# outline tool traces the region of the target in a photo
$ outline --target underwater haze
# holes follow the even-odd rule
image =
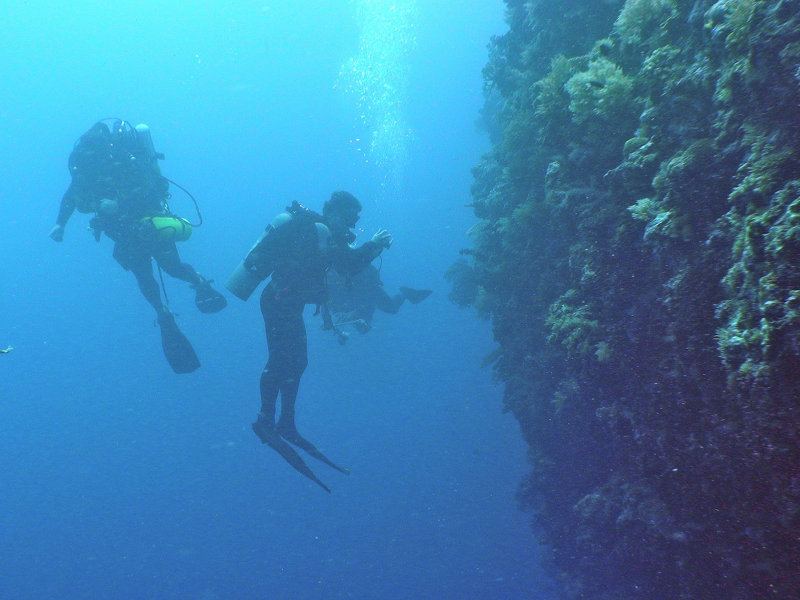
[[[493,349],[489,325],[449,303],[443,273],[468,243],[471,170],[489,144],[478,122],[488,40],[505,30],[502,0],[455,3],[438,0],[317,0],[312,2],[129,0],[3,3],[0,43],[0,144],[5,161],[0,187],[2,245],[0,347],[15,347],[1,358],[0,597],[26,599],[444,599],[550,599],[553,593],[537,565],[538,547],[514,496],[527,467],[525,447],[514,418],[502,412],[501,388],[479,364]],[[267,354],[257,296],[244,303],[234,297],[220,314],[199,314],[188,285],[165,276],[166,292],[179,325],[196,349],[203,366],[191,375],[174,375],[164,358],[153,311],[113,257],[110,239],[93,240],[86,215],[74,214],[60,245],[47,238],[69,179],[66,161],[75,140],[97,120],[113,116],[150,125],[164,174],[193,192],[205,223],[178,249],[199,272],[221,285],[269,221],[294,199],[318,211],[333,190],[347,189],[363,203],[359,243],[386,226],[395,240],[380,262],[382,279],[391,294],[401,286],[434,289],[432,297],[395,315],[377,314],[372,331],[341,346],[308,307],[309,361],[297,403],[299,429],[332,459],[351,468],[349,477],[313,463],[314,472],[334,491],[328,495],[260,443],[250,426],[259,408],[258,382]],[[196,221],[192,200],[173,187],[172,211]]]

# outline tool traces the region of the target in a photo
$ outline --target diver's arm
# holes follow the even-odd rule
[[[359,247],[354,249],[348,246],[341,244],[334,244],[330,246],[329,250],[333,267],[340,273],[345,274],[354,275],[358,273],[368,266],[372,261],[380,255],[384,248],[390,248],[392,241],[392,237],[387,230],[379,230],[370,240]]]
[[[49,235],[53,240],[59,242],[63,241],[64,230],[67,223],[74,211],[76,206],[75,197],[77,192],[74,188],[74,184],[71,183],[67,190],[64,194],[61,201],[58,214],[55,225]]]

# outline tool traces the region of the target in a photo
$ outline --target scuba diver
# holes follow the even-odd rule
[[[396,314],[405,301],[416,305],[431,296],[432,290],[421,290],[404,287],[399,287],[399,293],[391,296],[387,293],[381,280],[379,269],[369,264],[365,269],[352,276],[343,275],[334,270],[330,270],[327,277],[328,303],[322,307],[323,313],[323,329],[333,329],[340,344],[345,344],[349,336],[342,328],[350,325],[361,334],[367,333],[372,327],[372,320],[376,310],[390,314]]]
[[[326,287],[326,270],[335,269],[344,274],[352,275],[363,269],[385,249],[390,247],[393,238],[386,230],[379,230],[370,241],[355,249],[350,246],[355,237],[351,230],[359,219],[361,203],[348,192],[337,191],[324,203],[322,216],[295,202],[269,224],[264,233],[226,282],[226,287],[237,297],[245,301],[260,283],[271,275],[271,279],[262,292],[260,303],[265,326],[269,357],[260,379],[261,409],[252,427],[258,437],[276,451],[294,468],[329,492],[329,488],[314,474],[290,443],[344,474],[350,472],[332,462],[298,432],[295,423],[295,406],[300,380],[307,365],[307,340],[303,312],[305,304],[324,305],[327,300]],[[276,404],[280,395],[280,415],[276,422]]]
[[[170,181],[162,175],[158,163],[164,156],[155,151],[149,127],[143,124],[133,127],[128,121],[106,119],[97,122],[76,141],[68,160],[71,182],[62,199],[58,215],[50,236],[55,242],[62,242],[66,225],[73,212],[95,213],[89,224],[97,242],[103,233],[115,242],[113,256],[122,267],[134,274],[141,292],[156,312],[165,356],[175,373],[190,373],[200,366],[196,353],[175,322],[174,316],[161,298],[161,289],[154,276],[152,260],[170,276],[188,282],[196,293],[195,303],[202,313],[216,313],[228,304],[224,297],[211,286],[212,282],[199,275],[192,266],[181,261],[176,244],[189,238],[193,225],[170,212],[168,205]]]
[[[13,347],[12,346],[8,346],[4,349],[0,349],[0,354],[6,354],[10,353],[13,349]]]

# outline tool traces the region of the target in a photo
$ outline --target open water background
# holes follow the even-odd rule
[[[274,599],[551,598],[537,565],[538,551],[525,516],[513,497],[526,468],[525,446],[512,416],[502,413],[501,390],[479,363],[493,348],[489,325],[449,303],[443,273],[468,243],[470,170],[489,143],[477,126],[487,40],[505,31],[502,2],[382,1],[251,2],[122,0],[111,4],[91,1],[3,3],[0,43],[0,153],[4,161],[0,183],[0,343],[16,349],[0,358],[0,597],[27,599]],[[256,294],[247,304],[230,297],[228,309],[216,315],[199,315],[187,285],[166,278],[171,306],[204,365],[194,375],[175,376],[163,358],[152,311],[139,294],[134,279],[111,259],[111,240],[93,241],[86,215],[74,214],[61,245],[47,238],[69,178],[65,162],[75,139],[99,118],[114,116],[150,124],[165,175],[189,188],[199,200],[205,222],[180,249],[184,259],[221,284],[272,217],[294,199],[318,210],[333,189],[348,189],[363,202],[361,243],[379,227],[389,227],[396,241],[383,260],[382,276],[390,293],[402,285],[434,288],[433,297],[394,316],[377,314],[372,332],[341,347],[308,311],[310,365],[303,379],[298,402],[299,429],[333,459],[352,468],[349,478],[309,462],[333,491],[330,496],[290,469],[256,438],[249,427],[258,409],[258,379],[267,354]],[[175,189],[172,210],[193,219],[192,203]]]

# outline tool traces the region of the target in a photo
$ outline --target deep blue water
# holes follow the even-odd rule
[[[501,0],[460,3],[434,1],[191,2],[128,0],[112,3],[3,3],[0,43],[0,153],[4,158],[0,188],[2,246],[0,346],[13,345],[13,353],[0,356],[0,599],[359,599],[464,598],[519,599],[552,597],[537,565],[537,546],[513,495],[527,468],[523,441],[511,416],[502,413],[501,389],[479,362],[493,347],[489,325],[449,303],[443,273],[468,241],[470,169],[489,145],[477,121],[487,40],[505,30]],[[47,238],[69,178],[65,162],[75,139],[96,120],[110,115],[150,124],[157,149],[166,154],[162,172],[190,189],[199,200],[205,222],[179,250],[203,274],[222,282],[272,216],[294,199],[318,209],[333,189],[348,189],[363,202],[361,242],[382,225],[392,230],[396,243],[384,256],[381,274],[390,292],[402,285],[434,288],[433,297],[394,316],[377,314],[372,332],[341,347],[307,311],[310,363],[298,399],[298,427],[327,454],[353,471],[348,478],[317,464],[310,465],[334,491],[329,495],[290,469],[254,436],[249,426],[259,408],[258,379],[267,354],[257,296],[214,315],[198,314],[187,284],[166,278],[171,306],[204,365],[193,375],[174,376],[163,357],[152,310],[139,294],[133,278],[112,260],[110,239],[96,243],[87,231],[87,215],[74,214],[61,245]],[[192,204],[176,190],[172,209],[192,219]]]

